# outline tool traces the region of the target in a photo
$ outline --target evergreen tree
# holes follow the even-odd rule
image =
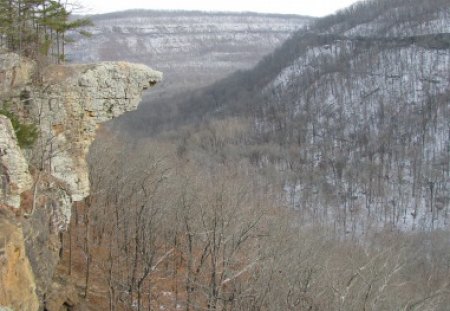
[[[40,59],[42,56],[55,62],[59,63],[65,59],[65,45],[72,40],[67,37],[67,33],[75,31],[83,35],[89,35],[80,28],[91,24],[90,20],[86,18],[71,20],[71,11],[68,5],[54,0],[0,0],[0,46],[9,50],[34,59]]]

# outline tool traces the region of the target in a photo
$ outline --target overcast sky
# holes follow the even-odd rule
[[[323,16],[333,13],[337,10],[348,6],[358,1],[354,0],[259,0],[165,0],[78,0],[85,8],[82,13],[93,14],[140,8],[150,9],[183,10],[222,11],[245,11],[294,14],[316,16]]]

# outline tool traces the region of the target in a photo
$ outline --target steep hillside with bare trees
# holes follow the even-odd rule
[[[450,60],[450,6],[444,1],[430,1],[425,4],[411,1],[371,1],[356,5],[335,15],[321,19],[306,29],[299,31],[279,49],[259,63],[253,70],[236,73],[210,87],[162,102],[156,101],[150,106],[143,106],[139,114],[127,116],[121,123],[135,135],[147,135],[194,122],[208,122],[213,118],[244,117],[251,124],[248,139],[253,149],[250,158],[259,166],[273,165],[283,172],[286,179],[284,186],[293,208],[306,209],[313,218],[342,225],[342,232],[361,233],[367,226],[392,227],[403,230],[445,228],[449,220],[449,114],[448,102],[450,87],[448,76]],[[271,148],[261,147],[270,144]]]
[[[362,2],[338,13],[318,20],[297,32],[272,54],[266,57],[253,69],[235,73],[210,86],[162,100],[155,100],[113,124],[94,145],[90,153],[92,194],[74,213],[75,219],[65,239],[61,275],[71,275],[87,307],[101,305],[108,310],[359,310],[413,310],[446,311],[450,304],[449,233],[450,209],[450,79],[450,2],[442,0],[373,0]]]

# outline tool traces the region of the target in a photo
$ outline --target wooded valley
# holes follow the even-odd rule
[[[60,273],[71,276],[82,290],[86,306],[101,305],[111,310],[447,310],[450,303],[450,246],[449,242],[450,200],[450,3],[446,0],[375,0],[361,2],[334,15],[316,20],[295,33],[279,48],[250,70],[237,72],[204,88],[143,103],[137,112],[128,114],[103,130],[90,153],[92,195],[73,212],[74,218],[66,235]]]

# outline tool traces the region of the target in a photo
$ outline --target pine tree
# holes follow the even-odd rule
[[[50,59],[54,62],[59,63],[65,59],[65,45],[72,40],[66,36],[67,33],[76,31],[84,36],[88,34],[81,28],[91,24],[90,20],[85,18],[72,20],[70,11],[67,5],[55,0],[0,0],[0,46],[10,51],[35,59],[39,59],[43,56]]]

